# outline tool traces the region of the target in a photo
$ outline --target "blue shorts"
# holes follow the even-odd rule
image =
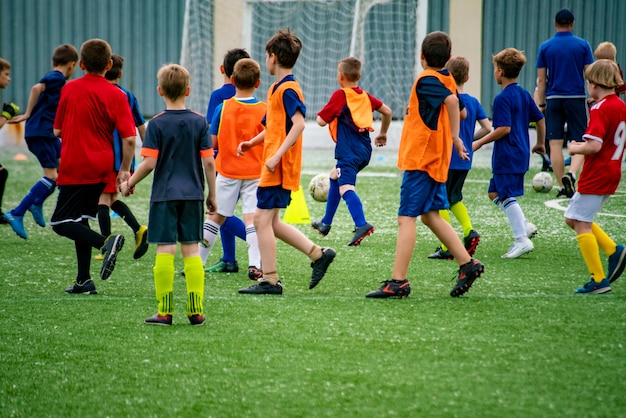
[[[402,182],[400,194],[400,205],[398,211],[398,216],[416,217],[431,211],[436,211],[449,208],[445,183],[440,183],[435,181],[424,171],[415,170],[413,171],[405,171]]]
[[[568,141],[584,142],[583,138],[587,125],[587,104],[585,98],[555,98],[546,100],[545,121],[546,119],[546,140],[555,139],[564,139]],[[567,123],[567,138],[565,138],[565,123]]]
[[[152,244],[172,245],[178,242],[186,244],[191,243],[198,243],[202,241],[203,235],[204,205],[202,200],[174,200],[176,201],[155,202],[151,202],[150,205],[147,241]]]
[[[346,185],[356,185],[356,180],[357,174],[369,164],[369,160],[353,159],[341,159],[337,161],[336,167],[338,175],[337,181],[339,186]]]
[[[493,174],[493,176],[490,180],[488,191],[490,193],[497,193],[500,201],[506,200],[506,198],[522,196],[524,193],[524,174]]]
[[[58,168],[58,161],[60,157],[61,142],[58,138],[44,137],[28,137],[30,138],[25,138],[28,148],[37,158],[42,168]]]
[[[266,210],[279,208],[283,209],[287,207],[291,200],[291,191],[282,188],[282,186],[271,186],[267,187],[257,187],[257,208]]]

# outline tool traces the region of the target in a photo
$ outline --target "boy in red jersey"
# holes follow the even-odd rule
[[[361,63],[357,58],[350,57],[339,61],[337,79],[341,89],[335,91],[328,102],[318,114],[317,123],[321,126],[329,126],[331,136],[336,143],[335,156],[337,163],[330,173],[330,186],[324,217],[312,223],[312,227],[325,237],[330,230],[333,219],[341,199],[344,199],[355,224],[354,234],[348,246],[358,246],[364,238],[374,232],[374,226],[366,221],[362,203],[355,189],[357,174],[368,165],[371,157],[372,147],[369,133],[373,130],[373,110],[382,114],[382,122],[379,134],[375,137],[375,144],[380,147],[386,145],[386,135],[392,116],[391,109],[378,99],[361,89],[358,85],[361,75]]]
[[[238,155],[237,150],[239,143],[260,134],[264,128],[261,122],[266,114],[266,104],[253,96],[260,83],[261,69],[257,62],[249,58],[242,58],[235,64],[231,79],[236,89],[235,96],[224,101],[216,107],[210,126],[210,131],[214,149],[219,149],[216,159],[216,169],[218,173],[216,180],[218,211],[206,220],[203,227],[206,250],[200,247],[200,255],[205,260],[214,244],[221,227],[227,219],[233,217],[237,201],[241,199],[242,205],[242,217],[245,224],[246,241],[248,245],[248,276],[252,281],[262,277],[260,255],[257,235],[254,225],[254,215],[257,203],[256,193],[261,173],[263,151],[262,147],[255,147],[242,156]]]
[[[283,287],[278,278],[276,263],[276,237],[307,255],[312,261],[311,266],[313,270],[309,289],[314,288],[324,276],[330,263],[334,260],[336,253],[332,248],[322,248],[316,245],[294,226],[284,223],[280,217],[280,209],[287,207],[291,199],[291,192],[299,190],[302,159],[302,133],[305,127],[304,117],[306,110],[301,89],[292,72],[302,47],[301,40],[288,30],[284,29],[277,32],[266,44],[266,66],[270,74],[276,77],[276,82],[270,86],[267,96],[267,112],[265,118],[266,129],[251,140],[240,143],[238,149],[240,154],[259,144],[264,142],[263,163],[257,195],[258,201],[254,219],[254,225],[257,232],[263,269],[263,275],[259,280],[258,284],[239,290],[241,294],[283,294]]]
[[[416,240],[416,220],[419,215],[422,221],[446,246],[460,267],[457,281],[450,294],[454,297],[460,296],[469,290],[473,283],[484,271],[484,266],[470,256],[451,225],[441,218],[439,211],[449,208],[446,187],[450,159],[453,145],[461,159],[469,159],[468,154],[459,136],[460,107],[454,79],[444,67],[451,55],[451,41],[448,35],[442,32],[432,32],[425,37],[422,44],[421,59],[424,70],[417,78],[411,92],[407,113],[403,126],[398,156],[398,168],[404,171],[400,195],[400,206],[398,212],[398,234],[392,278],[383,282],[383,286],[367,294],[369,298],[407,297],[411,290],[407,275]]]
[[[615,193],[621,178],[621,170],[626,134],[626,106],[615,93],[616,88],[624,84],[616,62],[606,59],[601,59],[590,65],[585,72],[589,95],[595,100],[595,104],[591,107],[589,124],[583,137],[584,142],[571,142],[568,146],[568,150],[571,155],[584,155],[584,162],[577,189],[565,213],[565,223],[575,231],[582,256],[591,275],[589,282],[577,289],[576,293],[602,294],[611,291],[610,284],[619,278],[623,272],[626,262],[626,247],[621,244],[617,245],[593,220],[611,195]],[[600,247],[608,256],[609,260],[608,274],[605,276],[599,252]]]
[[[111,48],[105,40],[91,39],[82,44],[80,51],[80,68],[87,74],[67,83],[62,90],[54,124],[54,136],[61,138],[61,157],[57,182],[59,196],[50,224],[55,232],[74,241],[77,260],[77,276],[74,284],[66,289],[66,293],[97,294],[96,288],[90,276],[91,253],[93,248],[101,249],[105,255],[100,272],[101,279],[106,280],[114,269],[117,255],[124,243],[123,235],[113,235],[108,238],[90,229],[88,219],[96,219],[98,201],[114,165],[113,132],[116,128],[123,142],[123,159],[117,178],[118,184],[130,177],[130,166],[135,146],[136,129],[126,96],[122,91],[105,79],[104,74],[112,67]]]

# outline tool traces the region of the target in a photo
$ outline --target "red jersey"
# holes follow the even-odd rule
[[[587,129],[583,137],[586,141],[598,141],[602,143],[600,151],[594,154],[585,155],[584,163],[578,184],[578,192],[582,194],[605,195],[610,195],[614,194],[620,182],[621,176],[621,171],[626,135],[626,105],[616,94],[612,94],[595,103],[590,110],[590,117]]]
[[[67,82],[62,91],[53,128],[61,130],[61,157],[57,185],[94,184],[107,181],[108,176],[114,169],[114,140],[113,133],[117,128],[120,138],[132,137],[136,135],[135,123],[125,93],[109,82],[101,75],[87,74],[80,78]]]

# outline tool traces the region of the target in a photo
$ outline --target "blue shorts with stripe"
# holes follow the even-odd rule
[[[413,171],[405,171],[402,182],[400,194],[400,206],[398,212],[398,216],[416,217],[431,211],[436,211],[450,208],[449,207],[446,188],[446,183],[441,183],[434,180],[424,171],[415,170]]]

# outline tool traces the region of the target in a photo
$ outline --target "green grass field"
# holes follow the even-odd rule
[[[376,233],[354,248],[346,246],[354,229],[345,205],[340,207],[331,233],[323,239],[306,224],[298,227],[320,245],[335,247],[338,254],[325,279],[313,290],[308,290],[310,269],[307,257],[279,242],[278,251],[279,273],[286,289],[283,297],[238,295],[237,289],[249,285],[244,269],[239,274],[207,274],[205,308],[208,320],[204,327],[190,327],[185,316],[184,278],[176,276],[174,326],[153,328],[142,321],[156,311],[152,273],[154,246],[142,260],[132,260],[132,232],[118,219],[113,219],[114,231],[127,235],[127,244],[109,281],[96,281],[98,296],[67,295],[62,290],[73,282],[76,270],[73,243],[35,224],[28,213],[24,220],[30,239],[20,240],[7,225],[0,226],[0,416],[13,417],[201,417],[563,417],[626,417],[626,278],[615,282],[611,293],[599,296],[575,295],[573,290],[588,280],[588,273],[580,255],[573,232],[564,225],[562,211],[543,204],[556,195],[533,193],[529,182],[539,166],[538,157],[527,177],[527,193],[519,201],[528,218],[540,228],[534,252],[515,260],[501,260],[512,240],[506,216],[485,197],[490,172],[486,156],[478,158],[465,186],[465,202],[482,239],[476,255],[486,266],[485,274],[464,297],[452,299],[449,295],[457,269],[455,261],[427,260],[426,256],[439,244],[433,234],[420,223],[410,276],[413,291],[407,300],[369,300],[363,296],[390,276],[395,251],[397,205],[401,179],[395,167],[395,153],[376,150],[371,164],[359,179],[358,188],[369,221],[376,226]],[[11,160],[17,149],[1,148],[0,161],[10,172],[2,209],[12,209],[42,173],[33,155],[26,163]],[[626,242],[625,189],[623,184],[596,220],[614,239]],[[305,187],[313,175],[331,169],[332,151],[306,151],[302,183]],[[147,179],[127,202],[141,221],[147,220],[150,183]],[[323,216],[324,205],[306,197],[312,219]],[[238,240],[238,260],[244,268],[248,257],[244,243]],[[52,214],[56,193],[44,204],[47,218]],[[212,265],[222,253],[218,246],[208,258]],[[98,277],[99,262],[93,261],[92,275]]]

